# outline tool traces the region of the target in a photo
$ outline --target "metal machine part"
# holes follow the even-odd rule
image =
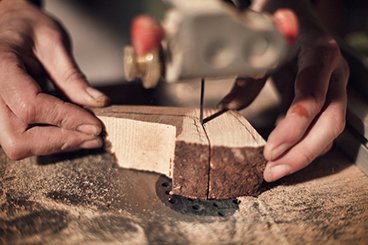
[[[159,58],[159,51],[157,50],[152,51],[143,56],[139,56],[135,53],[134,49],[130,46],[126,46],[124,49],[124,72],[127,80],[132,80],[137,77],[141,78],[144,88],[149,89],[156,87],[161,76],[161,64]]]
[[[125,49],[124,60],[125,72],[128,80],[137,77],[141,78],[145,87],[153,87],[157,84],[162,70],[165,70],[164,78],[168,82],[177,82],[184,79],[241,76],[247,76],[255,78],[264,76],[269,71],[275,68],[284,57],[287,49],[286,41],[269,16],[264,14],[254,12],[249,10],[241,11],[218,0],[170,0],[169,3],[174,7],[168,12],[163,24],[166,36],[163,42],[163,49],[164,59],[160,60],[158,52],[154,52],[143,57],[138,57],[130,47]]]

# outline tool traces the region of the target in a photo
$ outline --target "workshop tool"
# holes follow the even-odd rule
[[[127,80],[141,79],[145,88],[154,88],[158,83],[164,70],[163,79],[168,83],[178,82],[185,79],[227,77],[242,76],[257,78],[263,77],[268,72],[276,67],[285,56],[287,49],[286,41],[284,37],[278,30],[269,15],[254,12],[248,9],[244,10],[238,9],[220,0],[171,0],[167,1],[172,7],[167,13],[165,19],[162,24],[165,31],[165,38],[162,43],[162,55],[157,49],[142,56],[137,55],[132,47],[128,46],[124,48],[124,69]],[[202,79],[201,89],[204,89],[204,79]],[[203,108],[203,98],[201,98],[201,108]],[[201,95],[205,94],[201,90]]]

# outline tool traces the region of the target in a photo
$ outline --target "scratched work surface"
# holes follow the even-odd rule
[[[170,184],[168,180],[157,175],[120,169],[115,165],[110,156],[105,153],[92,152],[71,156],[59,156],[44,158],[33,158],[17,162],[9,161],[0,149],[0,243],[5,244],[15,243],[80,244],[85,243],[146,244],[280,244],[368,244],[368,178],[356,166],[352,165],[338,152],[334,150],[311,166],[299,173],[267,188],[259,197],[243,197],[236,200],[200,202],[168,195]]]

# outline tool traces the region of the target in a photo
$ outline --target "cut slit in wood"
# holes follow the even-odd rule
[[[154,172],[166,175],[172,179],[172,193],[192,198],[207,199],[224,199],[247,195],[259,195],[260,186],[263,181],[263,172],[266,162],[262,153],[265,142],[262,138],[244,118],[236,112],[230,111],[221,113],[209,120],[202,126],[199,121],[199,111],[195,109],[160,107],[114,106],[108,108],[96,110],[96,114],[105,125],[107,136],[107,142],[114,154],[120,167]],[[204,115],[213,115],[216,111],[207,110]]]

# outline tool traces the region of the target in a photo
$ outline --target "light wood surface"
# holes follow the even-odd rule
[[[163,174],[173,179],[172,193],[193,198],[208,199],[222,199],[248,195],[258,195],[263,180],[262,173],[266,162],[263,157],[263,149],[265,142],[252,126],[237,112],[227,111],[206,110],[205,114],[207,118],[203,127],[199,121],[199,109],[182,108],[115,106],[94,111],[105,125],[107,147],[114,155],[120,167],[159,173]]]
[[[266,162],[263,156],[263,150],[265,145],[265,141],[250,124],[246,119],[236,112],[232,111],[218,113],[218,116],[204,124],[204,127],[209,140],[211,150],[210,159],[209,198],[226,198],[247,195],[256,195],[260,192],[260,187],[263,181],[263,172]]]
[[[165,194],[170,188],[170,182],[159,175],[119,168],[109,154],[91,152],[39,158],[31,158],[16,162],[8,160],[0,149],[0,244],[176,244],[348,244],[365,244],[368,239],[368,177],[336,150],[317,160],[304,170],[269,186],[257,197],[242,197],[237,200],[213,201],[200,202]]]
[[[106,132],[108,132],[106,138],[109,152],[113,153],[120,167],[147,171],[159,173],[172,177],[171,166],[173,163],[175,155],[176,128],[171,125],[156,123],[145,122],[122,118],[106,117],[102,116],[98,118],[104,123]]]

